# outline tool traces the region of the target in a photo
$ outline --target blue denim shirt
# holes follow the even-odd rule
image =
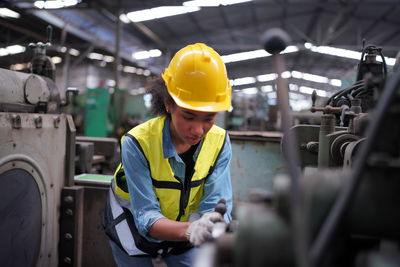
[[[124,170],[127,181],[131,202],[131,210],[137,227],[140,233],[148,239],[152,241],[161,241],[156,239],[149,237],[148,232],[152,225],[158,220],[162,218],[166,218],[161,212],[160,207],[151,182],[149,167],[144,156],[135,142],[130,138],[124,138],[122,145],[121,153]],[[230,173],[231,147],[229,138],[227,135],[224,146],[216,163],[214,171],[207,179],[204,186],[204,194],[199,205],[199,211],[200,215],[213,210],[219,199],[224,198],[227,203],[227,211],[224,218],[227,222],[231,221],[232,199],[232,191]],[[173,145],[170,133],[170,121],[167,117],[163,130],[162,137],[162,142],[164,158],[168,158],[174,174],[183,180],[185,176],[185,164],[177,153]],[[197,150],[194,154],[194,161],[196,161],[201,145],[200,143]]]

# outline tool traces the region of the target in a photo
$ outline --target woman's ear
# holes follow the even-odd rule
[[[164,105],[167,113],[170,113],[171,111],[171,103],[169,103],[165,98],[164,100]]]

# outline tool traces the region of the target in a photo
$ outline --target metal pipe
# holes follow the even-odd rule
[[[67,100],[67,96],[66,92],[70,82],[70,61],[69,46],[64,56],[64,63],[62,73],[63,71],[63,87],[61,88],[62,92],[62,94],[61,98],[63,99],[64,98],[66,102]]]
[[[318,168],[324,167],[328,167],[329,165],[330,150],[329,141],[327,135],[334,132],[335,128],[335,116],[331,114],[323,114],[321,117],[321,122],[319,134],[318,158]]]
[[[120,55],[120,51],[121,31],[121,19],[119,18],[122,12],[120,8],[117,13],[116,27],[115,46],[115,53],[114,55],[115,59],[114,70],[115,88],[115,92],[119,87],[119,75]]]
[[[305,222],[303,203],[303,193],[299,184],[300,174],[300,169],[299,152],[297,148],[297,139],[292,130],[290,130],[292,122],[291,113],[289,106],[288,85],[286,79],[282,79],[282,74],[285,70],[285,65],[283,57],[279,53],[284,50],[289,42],[289,36],[283,31],[279,29],[271,29],[264,33],[263,39],[266,51],[272,54],[273,65],[274,69],[277,74],[276,82],[277,84],[277,90],[278,106],[281,116],[282,131],[287,140],[283,144],[283,149],[288,166],[289,174],[291,178],[291,196],[290,200],[291,212],[291,222],[294,239],[296,265],[300,267],[304,267],[308,266],[307,261],[307,230]]]
[[[115,46],[116,44],[115,53],[115,63],[114,68],[115,74],[114,72],[115,78],[115,84],[113,96],[114,104],[117,110],[116,123],[115,121],[114,129],[118,128],[121,122],[121,117],[123,109],[123,101],[120,101],[121,97],[116,98],[118,96],[117,92],[119,88],[120,80],[119,82],[120,74],[120,68],[121,62],[120,55],[120,51],[121,33],[122,25],[120,17],[121,13],[122,15],[122,10],[118,9],[117,15],[116,28],[116,33]],[[117,103],[118,100],[118,105]]]

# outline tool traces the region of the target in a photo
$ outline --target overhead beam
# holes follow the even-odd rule
[[[333,40],[339,37],[348,27],[348,25],[352,17],[352,16],[357,8],[357,6],[352,7],[350,8],[346,6],[347,7],[342,7],[335,17],[332,21],[330,25],[329,25],[325,36],[321,43],[321,45],[327,45]]]
[[[137,29],[150,39],[161,48],[165,48],[166,47],[166,43],[156,34],[149,28],[147,26],[140,22],[131,23],[137,28]]]
[[[202,25],[198,21],[193,14],[194,13],[189,13],[187,14],[189,18],[197,28],[202,36],[203,36],[205,41],[207,42],[205,43],[210,43],[210,40],[207,34]]]
[[[383,21],[395,10],[396,10],[397,5],[391,5],[384,13],[372,22],[362,31],[361,36],[366,36],[366,34],[372,31],[379,23]]]
[[[218,10],[225,25],[225,26],[229,33],[229,35],[232,41],[236,43],[238,42],[237,38],[232,34],[232,29],[225,14],[224,10],[222,6],[220,6],[219,5]]]

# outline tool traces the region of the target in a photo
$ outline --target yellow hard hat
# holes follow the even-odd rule
[[[231,86],[227,74],[226,69],[221,57],[216,51],[204,44],[197,43],[183,48],[176,53],[162,75],[169,93],[177,105],[183,108],[197,111],[212,112],[216,112],[230,109],[231,103]]]

